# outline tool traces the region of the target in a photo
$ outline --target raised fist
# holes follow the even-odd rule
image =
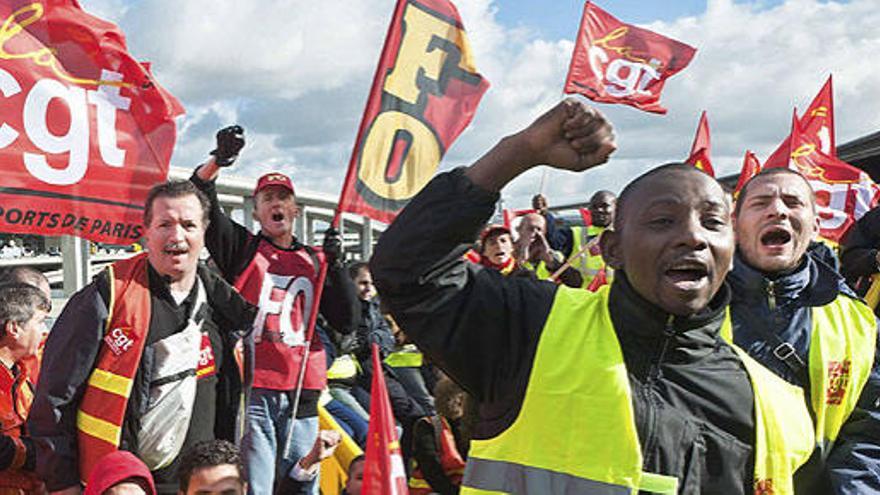
[[[243,147],[245,143],[244,134],[244,129],[238,125],[233,125],[219,130],[216,135],[216,148],[209,154],[214,155],[216,165],[220,167],[226,167],[232,165],[237,158],[240,151]]]

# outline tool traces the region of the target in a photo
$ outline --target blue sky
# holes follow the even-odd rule
[[[252,2],[237,0],[81,0],[84,9],[117,23],[125,30],[131,51],[142,60],[151,60],[158,81],[180,98],[188,113],[182,121],[172,165],[189,169],[206,158],[216,129],[237,122],[247,129],[248,143],[235,167],[223,173],[252,177],[276,170],[290,174],[300,189],[332,193],[339,192],[395,0],[357,0]],[[880,11],[875,0],[763,0],[752,2],[729,0],[605,0],[597,4],[625,22],[645,25],[698,48],[691,66],[667,81],[661,102],[670,110],[667,116],[651,115],[618,105],[596,105],[613,121],[620,148],[607,165],[583,174],[551,172],[546,191],[554,204],[582,201],[598,188],[616,190],[649,167],[686,157],[701,110],[707,110],[712,134],[712,160],[718,175],[738,173],[745,149],[753,150],[762,161],[788,133],[792,106],[804,109],[830,73],[834,73],[837,137],[838,144],[877,130],[880,119],[880,73],[864,61],[875,59],[880,49]],[[472,123],[449,150],[439,170],[471,163],[503,136],[521,129],[559,101],[583,6],[579,0],[456,0],[479,69],[491,84]],[[513,182],[503,193],[510,206],[523,207],[537,190],[542,172],[536,169]]]

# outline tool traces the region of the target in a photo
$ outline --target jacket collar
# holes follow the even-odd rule
[[[726,309],[730,300],[730,290],[726,283],[722,285],[718,292],[706,308],[692,315],[686,316],[675,316],[649,302],[635,291],[623,271],[617,270],[610,290],[609,307],[617,336],[626,355],[628,348],[647,350],[660,349],[665,340],[665,354],[661,360],[677,363],[691,362],[712,352],[716,346],[720,329],[726,315]],[[628,366],[631,360],[627,359]]]
[[[845,283],[842,277],[825,263],[818,261],[808,252],[798,267],[794,271],[783,274],[766,274],[751,266],[736,253],[734,267],[728,275],[727,280],[733,291],[733,301],[752,301],[765,299],[771,290],[776,300],[789,300],[800,299],[805,306],[819,306],[827,304],[834,300],[840,292],[852,293],[845,288]]]

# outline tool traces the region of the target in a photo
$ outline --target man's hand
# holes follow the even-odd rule
[[[308,454],[299,460],[299,465],[303,470],[308,471],[316,464],[320,463],[323,459],[331,457],[342,440],[340,433],[334,430],[320,430],[317,438],[312,448]]]
[[[332,227],[325,230],[323,242],[322,250],[325,255],[328,264],[333,265],[337,263],[337,261],[341,261],[343,242],[342,236],[339,231]]]
[[[244,134],[244,129],[240,126],[234,125],[219,130],[216,135],[216,148],[209,153],[214,156],[216,165],[220,167],[227,167],[234,163],[245,143]]]
[[[526,144],[526,148],[536,164],[544,164],[557,168],[579,171],[588,169],[606,162],[611,154],[617,149],[612,126],[602,113],[580,101],[573,98],[568,98],[540,117],[519,134]]]
[[[606,162],[611,154],[617,149],[611,124],[599,111],[572,97],[561,102],[522,131],[504,139],[465,171],[465,175],[475,184],[489,191],[498,191],[511,180],[527,170],[542,163],[556,168],[579,171],[588,169]]]
[[[552,254],[552,251],[544,235],[537,231],[533,237],[528,248],[528,260],[536,262],[543,261],[548,265],[554,261]]]

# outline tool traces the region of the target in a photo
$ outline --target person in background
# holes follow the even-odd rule
[[[131,453],[126,451],[117,451],[106,455],[97,463],[86,485],[84,495],[157,495],[154,482],[149,470],[143,462]]]
[[[44,293],[32,285],[24,283],[0,284],[0,362],[2,366],[0,373],[0,493],[39,494],[44,490],[43,482],[34,474],[38,450],[28,434],[26,423],[34,396],[34,386],[31,379],[32,371],[28,365],[28,359],[36,355],[38,347],[47,331],[45,320],[50,309],[50,304]]]
[[[364,454],[354,458],[349,464],[347,481],[342,495],[362,495],[362,486],[365,458]]]
[[[518,236],[514,244],[514,256],[518,265],[534,273],[539,280],[548,280],[558,270],[563,266],[566,260],[563,254],[551,248],[545,236],[547,222],[544,217],[536,213],[529,213],[522,216],[521,220],[516,229]],[[569,266],[559,275],[558,280],[563,284],[570,287],[580,287],[583,283],[583,278],[577,270]]]
[[[247,484],[243,462],[238,448],[233,444],[224,440],[213,440],[196,444],[182,455],[178,473],[178,495],[244,495]]]

